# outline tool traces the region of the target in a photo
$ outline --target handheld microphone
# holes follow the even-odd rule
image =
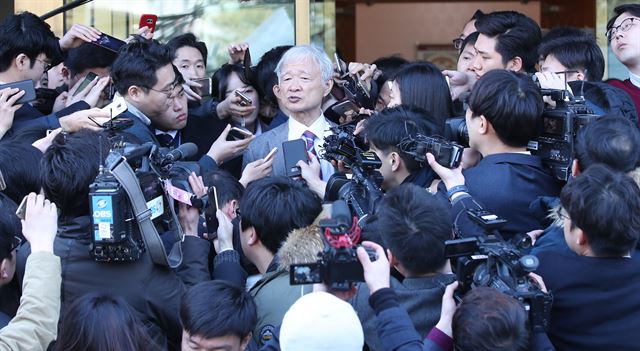
[[[171,151],[164,156],[161,163],[164,165],[186,158],[191,157],[197,154],[198,150],[197,146],[193,143],[184,143],[177,148]]]
[[[154,144],[153,142],[148,142],[139,146],[137,145],[128,143],[124,143],[123,156],[129,160],[134,160],[140,157],[148,155]]]

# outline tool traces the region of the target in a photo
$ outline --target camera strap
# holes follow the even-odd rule
[[[174,268],[166,255],[163,244],[157,231],[151,219],[151,210],[148,208],[135,174],[123,156],[108,166],[113,175],[125,190],[130,200],[143,239],[153,263],[162,266]],[[180,262],[182,254],[180,249]]]

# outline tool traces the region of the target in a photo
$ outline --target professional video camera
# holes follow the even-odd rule
[[[324,249],[318,253],[319,259],[316,263],[306,264],[294,264],[290,266],[290,284],[295,285],[321,283],[328,285],[334,290],[347,291],[351,289],[353,283],[364,281],[363,269],[357,257],[356,250],[356,245],[360,240],[360,229],[356,218],[352,217],[347,204],[340,200],[333,203],[331,218],[319,221],[321,236],[324,243]],[[372,262],[377,259],[376,253],[370,249],[365,247]]]
[[[547,89],[541,89],[542,96],[548,96],[556,103],[555,107],[545,109],[542,115],[543,126],[542,132],[538,138],[529,142],[528,149],[535,155],[539,156],[542,160],[543,164],[551,170],[556,179],[566,182],[571,174],[571,169],[577,132],[585,125],[600,117],[586,105],[584,97],[571,95],[567,90]],[[445,129],[445,137],[464,146],[469,146],[469,136],[464,117],[447,119]]]
[[[157,148],[152,142],[140,145],[115,141],[91,188],[89,193],[92,215],[93,233],[92,240],[93,244],[92,253],[94,260],[102,262],[128,262],[138,260],[144,251],[149,239],[141,226],[140,221],[149,220],[162,231],[174,230],[181,233],[171,198],[187,203],[195,199],[189,186],[188,177],[191,171],[199,172],[199,167],[194,163],[176,161],[197,153],[197,147],[191,143],[187,143],[172,151]],[[136,168],[135,175],[131,169],[131,175],[117,173],[121,162],[126,162]]]
[[[556,179],[563,181],[567,181],[572,173],[571,168],[574,156],[574,151],[577,133],[582,127],[600,117],[586,105],[583,97],[573,97],[566,94],[559,95],[553,91],[543,91],[543,95],[550,95],[556,103],[555,108],[545,110],[542,115],[543,125],[543,131],[537,140],[529,142],[528,149],[535,155],[539,156],[542,160],[544,165],[550,168]]]
[[[324,143],[324,158],[330,161],[341,161],[351,169],[352,179],[347,178],[345,174],[337,173],[332,176],[327,183],[326,192],[326,199],[331,202],[340,199],[345,200],[358,218],[361,226],[366,217],[373,212],[378,201],[383,196],[379,186],[382,180],[381,174],[376,171],[381,165],[379,158],[372,152],[366,152],[362,151],[364,143],[353,135],[354,126],[346,125],[331,127],[333,134],[326,137]]]
[[[409,135],[402,139],[397,146],[399,150],[406,154],[411,156],[421,167],[425,167],[428,163],[425,153],[432,153],[439,164],[450,169],[457,168],[460,164],[464,147],[453,142],[450,142],[441,137],[428,137],[418,133],[414,136]]]
[[[474,236],[454,240],[450,240],[445,243],[445,254],[447,258],[451,258],[454,270],[458,278],[459,284],[457,291],[458,298],[474,287],[491,287],[520,301],[528,313],[529,322],[531,327],[537,330],[546,330],[549,325],[551,308],[553,297],[548,293],[543,292],[540,287],[527,275],[538,267],[539,262],[536,256],[521,253],[523,249],[510,242],[504,241],[496,230],[504,224],[505,220],[487,211],[469,209],[464,212],[473,222],[478,224],[482,231]]]

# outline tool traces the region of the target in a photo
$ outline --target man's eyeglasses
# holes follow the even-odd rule
[[[52,68],[52,64],[40,59],[35,58],[35,60],[42,63],[44,68],[44,72],[46,72],[50,69]]]
[[[570,219],[569,215],[568,214],[565,209],[561,206],[557,208],[557,216],[562,220],[566,219]]]
[[[159,90],[151,88],[147,88],[149,89],[160,93],[166,96],[167,100],[165,101],[165,105],[170,105],[176,98],[183,97],[185,94],[185,90],[180,84],[180,88],[177,92],[173,92],[176,87],[174,86],[167,90]]]
[[[636,21],[640,21],[640,18],[630,17],[622,21],[618,26],[612,27],[606,32],[606,36],[609,41],[611,41],[616,35],[618,31],[622,32],[626,32],[634,25]]]
[[[9,252],[10,253],[14,250],[18,248],[22,242],[22,239],[18,236],[14,236],[11,240]]]

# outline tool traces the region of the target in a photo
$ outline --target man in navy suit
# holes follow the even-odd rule
[[[332,133],[329,128],[335,125],[324,117],[321,106],[324,98],[329,94],[333,85],[332,75],[333,71],[332,63],[325,52],[321,49],[313,46],[302,45],[291,48],[283,55],[276,68],[278,83],[274,90],[290,115],[287,122],[259,136],[244,153],[243,165],[265,157],[274,147],[278,148],[273,162],[272,174],[277,176],[286,175],[282,145],[286,140],[303,139],[306,144],[307,152],[317,155],[324,141],[324,137]],[[320,161],[322,179],[327,180],[334,172],[333,166],[325,160]]]
[[[506,239],[516,234],[546,227],[543,218],[536,218],[530,209],[530,204],[541,196],[558,196],[561,186],[542,164],[541,159],[527,152],[528,142],[537,138],[542,126],[543,101],[539,89],[531,79],[524,75],[505,70],[494,70],[485,74],[475,85],[469,98],[469,108],[466,115],[466,123],[469,133],[469,146],[483,155],[483,159],[475,166],[464,171],[468,193],[486,209],[506,219],[508,223],[500,230]]]
[[[138,138],[141,143],[152,142],[164,147],[176,147],[183,144],[181,130],[187,125],[187,98],[182,84],[184,80],[176,67],[172,64],[173,56],[170,49],[155,41],[140,40],[131,42],[121,49],[118,57],[112,67],[112,76],[117,92],[125,98],[129,110],[120,117],[132,118],[134,125],[125,130]],[[227,128],[204,156],[200,157],[199,163],[203,171],[209,171],[217,168],[219,164],[244,150],[252,138],[230,142],[226,141]]]

